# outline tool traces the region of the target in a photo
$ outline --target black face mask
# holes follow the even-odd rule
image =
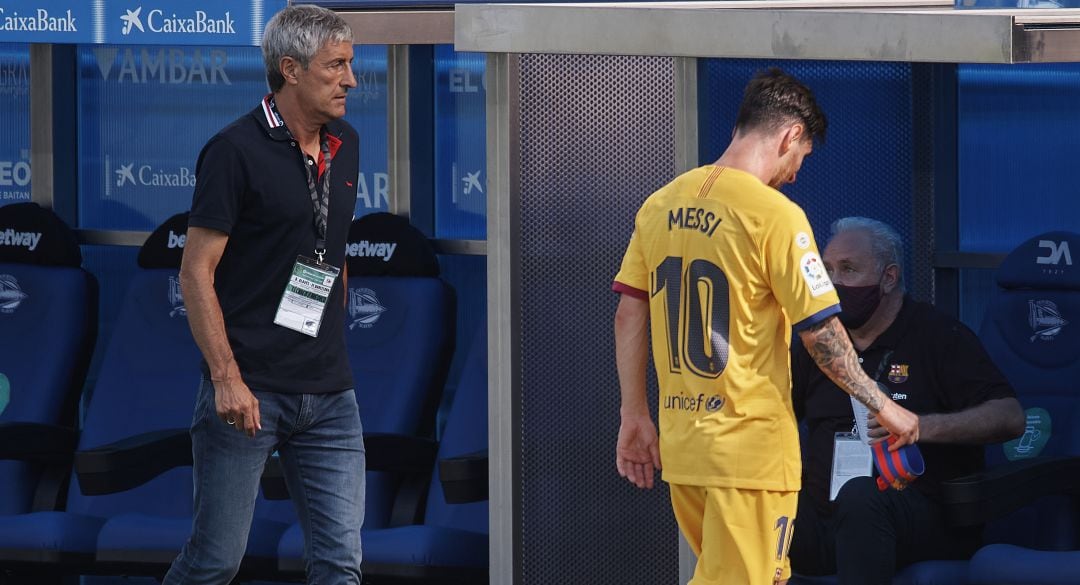
[[[840,301],[842,310],[839,316],[841,322],[847,329],[857,329],[866,323],[880,304],[882,297],[880,284],[865,286],[854,286],[834,285]]]

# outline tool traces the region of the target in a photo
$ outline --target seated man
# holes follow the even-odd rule
[[[793,571],[806,575],[838,574],[839,584],[890,585],[895,571],[918,560],[968,558],[979,545],[980,530],[953,530],[945,525],[940,500],[940,482],[975,472],[984,466],[982,445],[1017,438],[1024,430],[1025,416],[1009,384],[991,360],[972,331],[954,319],[904,295],[901,239],[891,227],[875,220],[853,217],[836,221],[822,260],[837,290],[842,308],[840,319],[849,332],[861,364],[869,376],[884,384],[895,401],[919,415],[919,446],[926,464],[925,474],[906,489],[881,491],[871,475],[870,449],[849,433],[855,433],[851,401],[822,373],[800,343],[793,348],[793,404],[797,417],[809,427],[803,442],[803,489],[799,497],[798,518],[790,555]],[[868,434],[871,440],[882,440],[888,434],[871,417]],[[836,448],[845,455],[846,464],[834,470],[833,461]]]

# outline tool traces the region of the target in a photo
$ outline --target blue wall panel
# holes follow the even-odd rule
[[[255,107],[266,92],[266,80],[259,49],[242,47],[131,45],[86,45],[79,49],[79,215],[82,228],[122,230],[149,230],[169,216],[190,208],[196,158],[208,138],[243,112]]]
[[[356,128],[360,136],[360,172],[356,210],[357,217],[379,211],[387,211],[389,194],[391,187],[387,171],[387,107],[387,51],[384,45],[359,45],[354,47],[354,65],[358,86],[348,93],[346,119]]]
[[[435,48],[435,105],[436,125],[435,174],[436,238],[482,239],[486,238],[486,203],[487,191],[485,98],[485,54],[455,53],[451,47],[443,45]]]
[[[997,65],[963,65],[958,68],[958,143],[959,239],[961,251],[1005,253],[1035,234],[1053,230],[1080,231],[1080,199],[1076,185],[1076,154],[1080,149],[1080,64]],[[978,331],[994,282],[994,272],[986,270],[962,270],[960,286],[961,319]]]
[[[94,46],[79,47],[79,214],[81,227],[101,229],[148,230],[175,213],[189,208],[194,184],[195,163],[200,149],[215,132],[256,106],[267,90],[264,66],[259,48],[234,47]],[[383,46],[357,47],[354,65],[359,85],[349,94],[347,119],[361,132],[361,179],[358,186],[357,214],[386,209],[386,198],[389,188],[386,172],[386,52]]]
[[[194,186],[195,165],[200,149],[215,132],[255,107],[267,91],[261,51],[254,47],[223,47],[98,45],[78,47],[78,207],[80,228],[114,230],[150,230],[175,213],[189,209]],[[386,169],[386,49],[381,46],[357,46],[355,52],[354,68],[359,86],[348,93],[347,118],[361,135],[361,168],[356,215],[387,209],[389,187]],[[134,249],[85,246],[85,266],[100,278],[102,289],[98,348],[106,348],[119,300],[135,268]],[[0,144],[0,162],[7,156]],[[11,117],[0,117],[8,125]]]
[[[150,230],[170,215],[189,209],[194,183],[196,158],[202,146],[216,131],[255,106],[267,90],[261,56],[258,48],[127,46],[80,46],[78,103],[79,121],[79,214],[81,227],[101,229]]]
[[[745,85],[756,72],[771,66],[778,66],[799,79],[812,89],[829,122],[826,143],[815,147],[814,152],[806,159],[795,183],[783,188],[783,192],[805,210],[822,250],[828,238],[830,223],[843,216],[860,215],[884,221],[897,229],[906,244],[907,277],[910,281],[912,269],[913,203],[915,146],[913,136],[911,65],[905,63],[785,61],[711,59],[699,61],[699,87],[700,159],[703,164],[717,160],[729,141]]]
[[[1050,230],[1080,230],[1080,199],[1077,195],[1076,161],[1080,140],[1080,64],[998,66],[965,65],[958,68],[958,108],[960,249],[966,251],[1006,252],[1033,235]]]
[[[30,79],[29,46],[25,44],[1,43],[0,48],[0,205],[30,200],[31,181],[30,150],[30,113],[29,90]]]

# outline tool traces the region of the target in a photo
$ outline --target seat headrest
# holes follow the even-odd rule
[[[381,212],[367,215],[353,221],[348,236],[346,247],[346,258],[349,276],[407,276],[436,277],[441,273],[434,248],[426,236],[402,217],[389,213]]]
[[[138,265],[145,269],[180,269],[187,229],[189,212],[183,212],[172,216],[154,230],[141,247],[138,256]]]
[[[1080,254],[1080,234],[1063,231],[1053,231],[1036,236],[1026,241],[1010,252],[999,268],[996,277],[999,287],[1009,289],[1080,290],[1080,256],[1074,259],[1073,254]]]
[[[33,202],[10,204],[0,207],[0,262],[55,266],[79,267],[82,263],[82,256],[75,233],[51,210],[44,208]]]

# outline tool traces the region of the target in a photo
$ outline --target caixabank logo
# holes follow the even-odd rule
[[[108,196],[128,188],[178,188],[189,192],[195,185],[195,174],[192,168],[178,164],[172,165],[164,163],[153,164],[133,159],[121,159],[117,160],[110,156],[104,156],[105,195]]]
[[[168,0],[0,0],[0,31],[7,42],[24,42],[199,45],[204,44],[256,46],[260,44],[263,29],[271,16],[286,5],[286,0],[220,0],[208,1]]]
[[[167,12],[159,8],[153,8],[146,11],[145,18],[143,14],[144,6],[140,5],[133,9],[127,9],[120,19],[123,23],[121,35],[127,36],[136,31],[143,33],[148,32],[162,34],[193,34],[236,35],[235,20],[228,10],[216,18],[206,11],[199,9],[190,9],[186,12],[182,11],[179,15],[175,12]]]
[[[78,33],[78,19],[71,9],[61,10],[52,10],[47,6],[25,6],[21,11],[17,8],[11,9],[0,5],[0,31],[10,32]]]
[[[104,17],[108,42],[117,43],[161,44],[181,45],[186,44],[258,45],[261,41],[262,32],[269,17],[286,4],[281,0],[216,0],[212,2],[193,2],[186,0],[125,0],[108,3]]]

